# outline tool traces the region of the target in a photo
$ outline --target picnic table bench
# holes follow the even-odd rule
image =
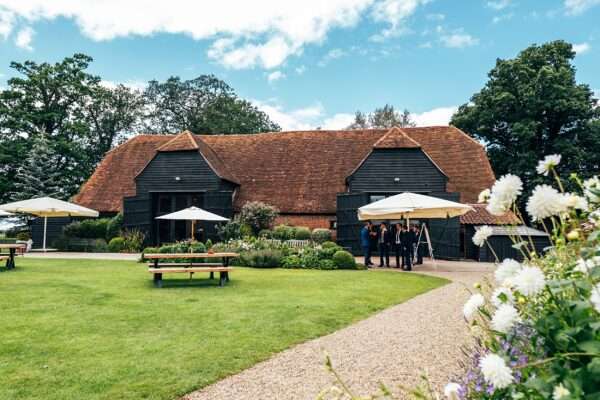
[[[4,249],[8,249],[9,253],[7,254],[0,254],[0,261],[6,261],[5,266],[7,270],[15,268],[15,256],[18,250],[22,254],[25,249],[26,249],[26,245],[22,244],[0,244],[0,253]]]
[[[148,272],[153,274],[153,280],[156,287],[162,287],[162,278],[163,274],[174,273],[188,273],[191,279],[194,273],[210,273],[210,280],[214,279],[214,273],[219,271],[219,286],[223,287],[225,283],[229,281],[229,272],[233,271],[233,267],[229,267],[229,260],[240,256],[236,253],[174,253],[156,254],[152,254],[145,254],[144,258],[151,261],[148,265]],[[195,262],[192,260],[209,259],[222,260],[222,262]],[[189,262],[181,263],[169,262],[163,260],[172,260],[175,259],[185,259]]]

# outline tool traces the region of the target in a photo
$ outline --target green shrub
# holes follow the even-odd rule
[[[330,270],[337,269],[337,266],[333,260],[329,259],[321,259],[319,263],[319,269],[324,270]]]
[[[123,222],[123,216],[120,212],[117,215],[110,219],[107,224],[106,233],[106,239],[110,241],[112,239],[119,236],[121,233]]]
[[[108,252],[109,248],[105,239],[101,238],[103,239],[95,239],[93,242],[92,247],[92,251],[95,252],[102,253],[104,252]]]
[[[117,253],[121,252],[125,250],[125,238],[121,237],[114,237],[109,241],[108,246],[108,250],[111,252]]]
[[[330,241],[326,241],[322,243],[321,244],[321,245],[323,249],[336,248],[341,247],[334,242]]]
[[[60,251],[68,251],[69,249],[69,238],[63,234],[63,235],[58,236],[52,243],[52,247]]]
[[[135,230],[123,231],[124,245],[124,250],[130,252],[138,252],[142,250],[145,238],[145,234],[142,231],[134,229]]]
[[[104,239],[106,236],[110,219],[106,218],[102,218],[98,219],[85,219],[87,220],[73,222],[67,225],[63,229],[63,233],[68,237],[73,238],[96,239]]]
[[[333,261],[337,267],[337,268],[342,269],[356,269],[356,262],[352,254],[344,250],[338,250],[333,256]]]
[[[312,240],[318,243],[323,243],[327,241],[331,241],[332,239],[332,235],[330,230],[328,229],[321,228],[317,228],[312,231]]]
[[[278,225],[273,231],[273,237],[274,239],[283,240],[281,241],[289,240],[294,238],[294,228],[291,227],[286,225]]]
[[[270,228],[278,214],[278,209],[260,201],[254,201],[252,202],[247,202],[241,209],[239,217],[241,223],[250,226],[254,234],[256,234],[262,230]]]
[[[275,250],[253,250],[241,254],[239,261],[242,267],[243,266],[258,268],[275,268],[280,266],[282,261],[283,255],[281,251]]]
[[[273,231],[268,229],[264,229],[259,232],[258,237],[263,238],[269,239],[273,238]]]
[[[211,240],[212,239],[208,239],[205,244],[207,250],[211,250],[213,246],[213,244]]]
[[[302,261],[300,257],[296,255],[292,254],[284,257],[283,258],[281,262],[281,267],[284,268],[301,268],[302,266]]]
[[[313,269],[319,269],[320,267],[321,256],[317,250],[310,248],[304,248],[300,256],[301,260],[302,268]]]
[[[309,228],[305,227],[295,227],[293,230],[293,238],[297,240],[307,240],[311,239],[311,232]]]
[[[226,242],[230,240],[241,239],[243,236],[241,230],[242,230],[242,226],[241,222],[237,219],[233,219],[224,224],[218,224],[216,230],[217,230],[217,234],[220,240]]]
[[[194,242],[189,244],[188,251],[194,253],[205,253],[207,250],[205,245],[201,242]]]
[[[28,241],[31,237],[29,232],[27,231],[20,231],[22,232],[18,232],[16,236],[16,239],[20,241]]]

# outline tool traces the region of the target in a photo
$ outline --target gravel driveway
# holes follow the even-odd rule
[[[184,397],[187,400],[298,399],[314,399],[324,389],[330,387],[333,379],[323,366],[325,351],[330,355],[336,370],[357,395],[365,395],[375,393],[381,381],[394,390],[398,384],[411,386],[418,383],[421,372],[426,369],[432,382],[440,389],[456,369],[457,361],[460,357],[460,345],[468,342],[467,329],[462,316],[462,306],[468,296],[467,289],[493,269],[492,264],[438,261],[438,270],[427,264],[418,268],[418,272],[444,277],[454,282],[387,309],[367,319],[323,337],[293,347],[236,375],[227,378]]]

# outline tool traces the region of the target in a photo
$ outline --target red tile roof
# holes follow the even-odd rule
[[[373,148],[419,148],[421,147],[419,143],[412,139],[401,129],[397,127],[393,127],[373,145]]]
[[[511,211],[510,211],[502,216],[495,216],[489,213],[486,209],[486,204],[469,204],[475,209],[465,214],[460,217],[460,221],[462,224],[481,225],[510,225],[519,223],[519,220],[515,214]]]
[[[413,141],[419,145],[449,178],[448,191],[461,193],[461,202],[475,202],[480,191],[494,183],[494,176],[483,147],[454,126],[416,128],[327,131],[306,131],[256,134],[252,135],[193,135],[201,153],[220,176],[241,184],[235,199],[235,207],[239,209],[246,201],[259,200],[275,205],[284,213],[333,214],[336,209],[336,194],[346,190],[345,179],[382,138],[380,144],[396,143],[414,146]],[[155,150],[176,137],[167,135],[157,136],[140,135],[109,152],[105,158],[74,200],[79,204],[105,212],[121,210],[123,197],[135,194],[134,177],[155,154]],[[189,146],[189,141],[180,138],[171,144],[166,149]]]

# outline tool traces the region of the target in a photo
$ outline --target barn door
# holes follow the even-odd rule
[[[232,202],[233,198],[233,191],[209,191],[204,194],[204,208],[205,210],[223,217],[232,219],[233,215],[233,206]],[[205,239],[210,238],[214,243],[218,238],[217,236],[216,223],[201,223],[205,231]]]
[[[358,220],[357,211],[359,207],[368,204],[369,200],[368,193],[342,193],[337,195],[337,243],[341,246],[350,249],[354,255],[361,254],[360,241],[360,230],[363,224]]]

